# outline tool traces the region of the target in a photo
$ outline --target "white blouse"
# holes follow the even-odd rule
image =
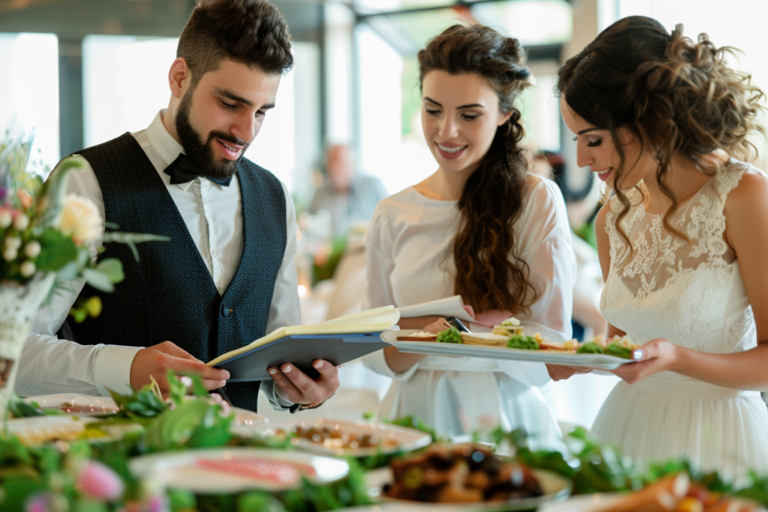
[[[440,432],[468,433],[479,428],[491,428],[500,423],[507,429],[523,427],[533,433],[540,432],[541,441],[549,444],[558,436],[556,423],[539,391],[531,386],[542,386],[550,380],[544,364],[430,356],[402,374],[392,373],[381,351],[365,358],[363,363],[378,373],[392,377],[395,381],[383,403],[382,416],[389,417],[417,414]],[[382,201],[375,210],[368,235],[367,256],[367,301],[369,308],[391,304],[402,307],[452,296],[455,271],[451,247],[460,221],[456,201],[440,201],[426,198],[411,187]],[[571,338],[572,299],[576,268],[565,204],[558,187],[551,180],[529,175],[522,213],[515,223],[518,256],[530,266],[530,281],[540,295],[527,316],[517,315],[528,332],[539,332],[547,338],[560,341]]]

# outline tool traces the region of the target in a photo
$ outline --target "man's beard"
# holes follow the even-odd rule
[[[206,142],[192,126],[189,117],[192,101],[193,90],[189,90],[182,99],[175,119],[175,128],[186,155],[197,168],[201,176],[217,179],[229,178],[235,174],[239,162],[248,146],[243,140],[232,135],[213,130],[209,134]],[[243,147],[237,160],[215,159],[212,146],[217,138]]]

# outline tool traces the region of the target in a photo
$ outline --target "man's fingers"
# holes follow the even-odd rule
[[[230,375],[228,371],[222,369],[218,369],[197,361],[191,361],[187,359],[178,358],[174,358],[174,361],[171,361],[168,368],[177,373],[187,373],[200,376],[204,380],[208,380],[225,381],[229,379]]]
[[[268,372],[275,382],[287,395],[290,400],[295,403],[300,403],[302,400],[301,393],[291,381],[283,374],[279,368],[274,368],[268,368]]]
[[[338,369],[331,363],[322,359],[318,359],[313,362],[313,366],[321,375],[323,377],[327,379],[336,377],[338,374]]]
[[[150,348],[152,348],[161,352],[178,358],[191,360],[194,361],[199,361],[199,360],[183,349],[170,341],[166,341]]]
[[[308,401],[310,403],[321,401],[323,393],[320,384],[311,379],[294,365],[289,364],[285,364],[280,367],[282,372],[294,385],[300,392],[304,400]]]
[[[202,379],[202,382],[206,390],[210,391],[218,389],[223,387],[227,384],[225,380],[216,380]]]

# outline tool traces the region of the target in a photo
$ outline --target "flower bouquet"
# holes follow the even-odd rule
[[[94,288],[107,292],[113,291],[114,285],[124,279],[122,263],[115,258],[96,260],[103,243],[120,242],[132,245],[139,242],[167,240],[167,237],[128,233],[104,232],[105,225],[95,204],[87,198],[65,194],[68,176],[81,165],[80,160],[70,157],[65,158],[45,182],[26,171],[31,140],[12,140],[7,137],[0,147],[0,418],[5,418],[8,399],[12,391],[22,346],[38,308],[57,285],[62,286],[75,279],[82,279]],[[76,321],[81,322],[88,316],[97,316],[101,310],[101,301],[96,297],[74,305],[71,312]]]

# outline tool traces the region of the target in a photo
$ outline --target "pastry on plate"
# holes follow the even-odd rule
[[[494,347],[506,347],[509,337],[501,334],[487,333],[462,333],[461,335],[463,343],[467,345],[485,346]]]
[[[410,334],[397,337],[397,341],[416,341],[435,342],[437,339],[437,334],[426,332],[415,332]]]
[[[492,332],[495,334],[505,335],[508,338],[513,336],[522,335],[523,330],[523,326],[521,325],[519,320],[514,317],[510,317],[502,322],[502,324],[494,326]]]

